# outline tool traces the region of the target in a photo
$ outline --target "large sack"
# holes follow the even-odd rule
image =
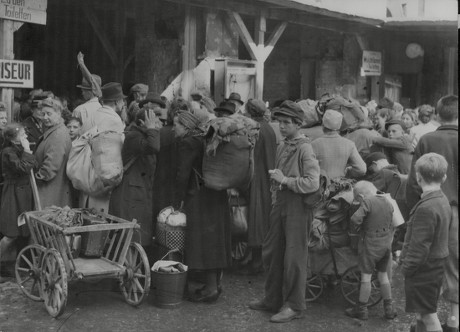
[[[74,188],[89,194],[97,195],[111,190],[121,182],[123,171],[123,164],[121,156],[122,142],[121,134],[113,132],[107,132],[97,133],[97,127],[94,127],[81,136],[76,140],[72,142],[72,146],[67,164],[66,171],[67,175],[72,183]]]
[[[361,110],[360,106],[345,99],[339,96],[335,96],[326,103],[326,109],[329,109],[339,111],[343,116],[342,124],[340,130],[341,131],[352,129],[356,129],[359,125],[365,119],[364,112]]]
[[[296,103],[301,107],[301,108],[304,113],[305,117],[303,128],[309,128],[319,124],[321,124],[321,119],[316,109],[317,102],[309,99],[305,99],[307,100],[301,100]]]
[[[259,125],[251,119],[244,117],[225,117],[223,118],[217,118],[211,121],[206,137],[206,149],[203,160],[203,176],[205,186],[211,189],[218,190],[222,190],[234,188],[239,189],[247,189],[252,179],[254,171],[253,151],[258,132]]]

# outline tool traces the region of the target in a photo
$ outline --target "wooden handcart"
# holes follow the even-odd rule
[[[96,213],[95,218],[106,223],[62,228],[44,218],[46,211],[34,211],[26,213],[26,221],[30,230],[33,243],[22,250],[17,257],[15,268],[16,279],[23,293],[32,300],[43,301],[48,312],[53,317],[58,317],[64,312],[68,296],[68,282],[89,279],[111,278],[118,279],[121,292],[128,303],[134,306],[140,305],[143,300],[147,297],[150,285],[150,268],[146,253],[140,244],[132,242],[133,232],[140,227],[134,219],[132,222],[103,213]],[[100,258],[80,257],[74,258],[71,249],[72,240],[78,235],[82,236],[89,232],[103,232],[105,239]],[[84,218],[91,218],[83,214]]]

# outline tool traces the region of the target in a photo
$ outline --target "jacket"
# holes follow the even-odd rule
[[[405,276],[411,276],[428,260],[445,258],[449,255],[448,244],[449,227],[452,217],[452,211],[448,199],[441,190],[428,192],[423,195],[421,199],[410,212],[410,218],[407,224],[407,230],[401,255],[402,267],[402,271]]]
[[[71,189],[71,185],[66,173],[66,167],[71,145],[71,141],[67,129],[63,123],[59,124],[47,129],[39,141],[35,155],[39,166],[35,172],[35,176],[37,180],[37,185],[42,207],[43,208],[53,205],[61,207],[72,204],[70,195]]]
[[[385,153],[387,156],[390,163],[397,165],[399,170],[401,174],[408,174],[409,172],[414,150],[413,149],[412,144],[409,138],[405,136],[403,136],[396,139],[392,139],[383,137],[374,137],[373,140],[374,144],[378,145],[385,148]]]

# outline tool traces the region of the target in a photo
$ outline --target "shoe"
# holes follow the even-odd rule
[[[458,332],[459,330],[459,328],[457,327],[451,327],[446,324],[448,323],[444,323],[443,325],[442,323],[442,331],[445,332]]]
[[[362,303],[358,303],[355,307],[349,308],[345,310],[345,314],[350,317],[359,319],[360,320],[368,320],[368,311],[367,304]]]
[[[397,315],[396,311],[394,310],[393,305],[392,299],[387,299],[389,300],[384,300],[384,304],[383,302],[384,308],[384,315],[386,319],[394,319]]]
[[[277,311],[273,308],[269,306],[262,300],[258,301],[253,301],[248,304],[249,308],[253,310],[264,311],[275,312]]]
[[[292,309],[289,307],[284,307],[282,310],[270,318],[270,322],[277,323],[283,323],[288,322],[294,319],[299,319],[304,317],[303,313],[300,311],[296,311]]]
[[[220,296],[221,292],[218,291],[220,290],[216,290],[208,294],[206,294],[202,292],[195,293],[190,295],[189,297],[189,301],[194,302],[213,303],[217,301]]]

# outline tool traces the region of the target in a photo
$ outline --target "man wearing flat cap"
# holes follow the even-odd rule
[[[269,171],[274,193],[274,199],[270,216],[270,227],[265,239],[262,250],[264,266],[267,273],[264,298],[250,303],[249,307],[254,310],[273,311],[278,313],[271,317],[270,322],[282,323],[303,317],[306,309],[305,292],[307,273],[307,255],[309,226],[313,218],[312,210],[306,207],[303,202],[304,195],[318,190],[320,172],[319,165],[308,138],[298,132],[305,118],[302,109],[293,101],[287,100],[274,112],[274,116],[278,118],[281,132],[285,139],[277,148],[275,169]]]
[[[374,145],[383,149],[388,158],[389,162],[396,165],[401,174],[408,174],[410,170],[414,149],[412,145],[412,139],[405,133],[406,129],[405,124],[400,120],[391,120],[385,123],[385,129],[388,134],[388,138],[382,137],[376,137],[372,138]]]
[[[88,81],[84,76],[81,85],[76,86],[81,89],[82,96],[85,101],[86,102],[74,109],[72,116],[81,119],[82,123],[81,133],[84,133],[90,129],[91,129],[91,118],[94,113],[101,107],[98,97],[95,93],[93,89],[92,83]],[[101,86],[101,77],[92,73],[92,77],[95,83]]]
[[[148,91],[149,89],[148,85],[140,83],[137,83],[130,88],[130,93],[131,93],[133,97],[133,101],[129,104],[128,109],[128,119],[133,120],[132,116],[137,110],[141,108],[140,106],[139,108],[139,103],[147,98]]]
[[[340,112],[333,110],[326,110],[323,116],[322,122],[323,136],[313,141],[312,146],[318,159],[320,166],[326,173],[330,179],[338,177],[345,177],[358,178],[365,175],[366,171],[366,165],[359,153],[354,142],[339,135],[339,131],[342,124],[343,117]]]
[[[101,101],[102,99],[103,106],[96,110],[90,119],[90,128],[97,127],[98,132],[112,131],[123,134],[125,126],[119,115],[124,107],[124,99],[127,97],[123,94],[121,84],[114,82],[110,82],[101,87],[102,95]],[[99,211],[103,210],[107,212],[109,207],[110,193],[108,193],[96,196],[82,193],[80,196],[80,207],[85,207],[94,208]]]

